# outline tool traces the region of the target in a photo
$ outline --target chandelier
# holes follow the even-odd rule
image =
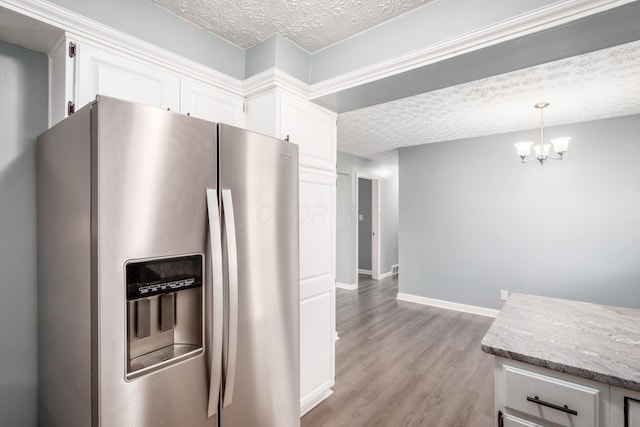
[[[552,139],[550,140],[551,144],[544,143],[544,121],[543,112],[544,108],[550,105],[548,102],[541,102],[534,105],[534,108],[540,109],[540,143],[535,145],[530,141],[519,142],[514,144],[518,155],[521,159],[523,163],[532,161],[537,159],[540,163],[542,165],[547,159],[562,160],[568,148],[568,144],[572,137],[564,137]],[[549,154],[551,145],[558,156],[553,156]],[[534,149],[535,155],[529,158],[528,158],[532,147]]]

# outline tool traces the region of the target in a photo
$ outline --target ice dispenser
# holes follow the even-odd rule
[[[126,271],[127,337],[127,379],[132,379],[193,356],[203,351],[203,254],[183,256],[130,261],[125,264]]]

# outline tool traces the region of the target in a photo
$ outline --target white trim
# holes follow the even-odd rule
[[[336,285],[336,288],[347,290],[357,290],[358,288],[358,284],[356,283],[352,284],[348,284],[344,283],[336,282],[335,287]]]
[[[398,293],[397,298],[398,300],[436,307],[451,310],[490,317],[495,318],[499,312],[499,310],[492,309],[483,307],[464,304],[443,300],[402,293]]]
[[[243,91],[246,98],[250,99],[261,95],[276,88],[280,88],[305,100],[309,100],[309,85],[302,81],[277,68],[272,67],[246,79],[242,82]],[[331,111],[332,115],[336,113]]]
[[[328,389],[311,400],[301,407],[301,417],[305,415],[308,412],[327,398],[332,394],[333,394],[333,390],[332,389]]]
[[[379,275],[379,279],[377,280],[381,280],[392,276],[393,275],[392,271],[389,271],[385,273]]]
[[[525,13],[481,28],[462,35],[391,58],[312,84],[309,88],[309,95],[311,99],[317,98],[424,66],[466,53],[537,32],[629,3],[636,0],[562,0],[551,4]]]
[[[358,274],[366,274],[371,275],[372,273],[372,271],[371,270],[363,269],[358,269]]]

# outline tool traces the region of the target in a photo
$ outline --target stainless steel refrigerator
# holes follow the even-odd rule
[[[300,425],[299,345],[298,152],[294,144],[224,125],[98,95],[96,100],[38,137],[38,266],[39,424],[43,426],[90,426],[137,427],[152,426],[287,427]]]

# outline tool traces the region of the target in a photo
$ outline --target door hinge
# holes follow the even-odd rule
[[[247,107],[246,102],[243,102],[243,104],[242,108],[243,108],[242,112],[245,113],[246,113]]]
[[[69,42],[68,53],[70,58],[74,58],[76,55],[76,44],[72,42]]]
[[[499,411],[498,414],[498,427],[504,427],[504,417],[502,411]]]
[[[67,112],[69,116],[75,112],[75,104],[71,101],[69,101],[68,104],[68,108]]]

